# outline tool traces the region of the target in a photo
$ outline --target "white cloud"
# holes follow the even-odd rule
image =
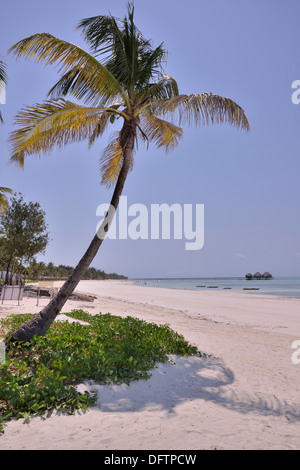
[[[231,248],[231,250],[230,250],[234,256],[240,258],[245,259],[246,257],[246,255],[242,253],[237,252],[235,249]]]
[[[241,253],[235,253],[235,256],[241,258],[246,258],[246,255],[245,255]]]

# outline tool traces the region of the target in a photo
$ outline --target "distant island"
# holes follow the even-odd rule
[[[264,272],[262,275],[260,272],[256,272],[256,273],[252,275],[251,273],[246,274],[245,277],[247,280],[258,279],[271,279],[273,276],[268,272]]]

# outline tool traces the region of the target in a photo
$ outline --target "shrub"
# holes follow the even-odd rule
[[[123,318],[109,314],[91,315],[81,310],[75,310],[67,314],[74,319],[86,321],[89,325],[84,325],[77,322],[55,321],[45,337],[36,337],[29,343],[11,344],[4,364],[0,366],[0,423],[13,417],[27,419],[31,413],[45,416],[55,408],[71,413],[78,409],[85,409],[96,402],[97,396],[87,392],[83,394],[78,392],[74,386],[86,379],[91,379],[99,383],[129,383],[133,380],[147,379],[152,375],[148,372],[153,368],[156,362],[167,362],[169,354],[186,355],[201,355],[197,348],[189,344],[182,336],[175,332],[167,325],[158,325],[131,317]],[[7,333],[18,326],[32,315],[13,315],[1,321],[1,330]]]

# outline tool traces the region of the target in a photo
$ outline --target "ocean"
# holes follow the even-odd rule
[[[271,295],[297,298],[300,298],[300,278],[278,278],[254,280],[247,280],[242,277],[215,277],[213,278],[187,278],[177,279],[173,278],[149,279],[133,279],[134,283],[138,285],[161,287],[177,289],[202,290],[219,290],[231,292],[238,292],[255,295]]]

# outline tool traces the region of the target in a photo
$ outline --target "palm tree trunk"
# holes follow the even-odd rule
[[[35,335],[40,336],[44,336],[60,311],[82,278],[98,251],[104,238],[99,238],[96,234],[85,253],[70,276],[65,282],[59,291],[46,307],[45,307],[37,314],[22,324],[9,335],[11,342],[29,342]],[[135,134],[132,123],[125,123],[122,128],[120,141],[123,149],[123,163],[110,204],[116,210],[118,206],[119,202],[128,173],[131,166]],[[106,216],[101,225],[100,230],[108,232],[108,222]]]

